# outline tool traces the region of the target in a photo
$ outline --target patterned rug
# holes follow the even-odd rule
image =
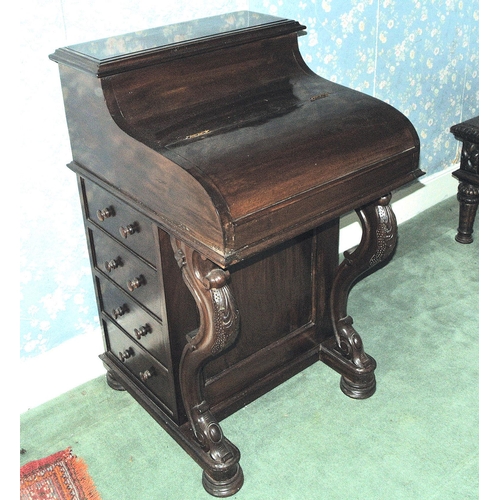
[[[101,500],[96,490],[92,480],[87,471],[87,466],[83,460],[73,455],[71,447],[40,460],[32,461],[21,467],[21,477],[20,500]]]

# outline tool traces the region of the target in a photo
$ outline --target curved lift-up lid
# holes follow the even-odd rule
[[[319,77],[304,64],[298,49],[297,34],[306,28],[294,21],[248,12],[239,12],[78,45],[56,51],[51,58],[60,63],[74,160],[78,165],[141,203],[145,211],[177,236],[181,237],[223,266],[234,263],[371,201],[413,180],[423,173],[418,167],[419,141],[414,128],[405,116],[384,102]],[[110,133],[110,126],[97,111],[86,119],[93,121],[93,132],[83,131],[78,113],[73,113],[77,94],[84,95],[89,77],[98,82],[107,111],[123,137],[105,142],[98,138]],[[142,162],[127,163],[127,156],[122,153],[123,176],[112,175],[107,168],[117,144],[123,145],[128,140],[140,145]],[[82,142],[84,137],[97,143],[92,157]],[[90,110],[98,106],[90,103],[97,93],[95,89],[87,95],[87,106]],[[101,151],[101,162],[94,157]],[[180,187],[176,196],[175,183]]]

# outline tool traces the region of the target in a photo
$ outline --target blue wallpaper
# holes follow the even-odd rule
[[[21,159],[19,167],[29,180],[23,187],[21,195],[21,260],[20,347],[22,360],[45,353],[79,335],[100,335],[89,263],[80,212],[75,177],[64,165],[71,160],[56,65],[46,58],[57,47],[140,29],[236,10],[247,9],[295,19],[306,25],[308,34],[300,39],[301,51],[307,64],[319,75],[387,101],[407,115],[415,126],[421,138],[422,154],[421,168],[430,175],[441,171],[456,161],[457,145],[449,132],[450,125],[478,114],[478,8],[478,0],[283,0],[219,1],[208,6],[200,0],[166,6],[163,0],[143,0],[138,8],[135,0],[109,0],[105,2],[66,0],[49,0],[41,5],[34,2],[23,23],[25,29],[23,63],[19,85],[23,90],[27,106],[25,120],[22,109],[19,114],[30,138],[30,148],[37,150],[37,163],[32,162],[29,155]],[[32,79],[30,65],[36,65],[36,81]]]

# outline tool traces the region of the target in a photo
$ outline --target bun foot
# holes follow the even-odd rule
[[[455,238],[456,241],[462,244],[469,244],[473,242],[473,238],[470,234],[466,234],[458,232]]]
[[[203,471],[202,484],[206,491],[213,496],[218,497],[228,497],[238,492],[242,486],[244,481],[243,471],[237,463],[233,469],[220,473],[214,473],[213,475],[209,475],[207,471]],[[234,470],[234,474],[230,477],[226,477]]]
[[[365,380],[361,382],[359,381],[355,382],[351,381],[344,376],[341,377],[340,386],[343,393],[349,397],[355,399],[366,399],[370,397],[375,393],[376,389],[376,382],[374,374],[369,374],[372,375]]]
[[[112,388],[114,390],[120,391],[124,391],[125,389],[121,384],[121,383],[117,381],[113,374],[111,372],[107,371],[106,375],[106,379],[108,386]]]

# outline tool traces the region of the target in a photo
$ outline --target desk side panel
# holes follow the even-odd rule
[[[233,347],[205,367],[207,398],[215,413],[223,418],[318,360],[319,344],[333,335],[333,331],[328,304],[335,270],[338,264],[338,219],[298,236],[259,255],[230,267],[231,277],[231,287],[240,311],[240,333]]]

